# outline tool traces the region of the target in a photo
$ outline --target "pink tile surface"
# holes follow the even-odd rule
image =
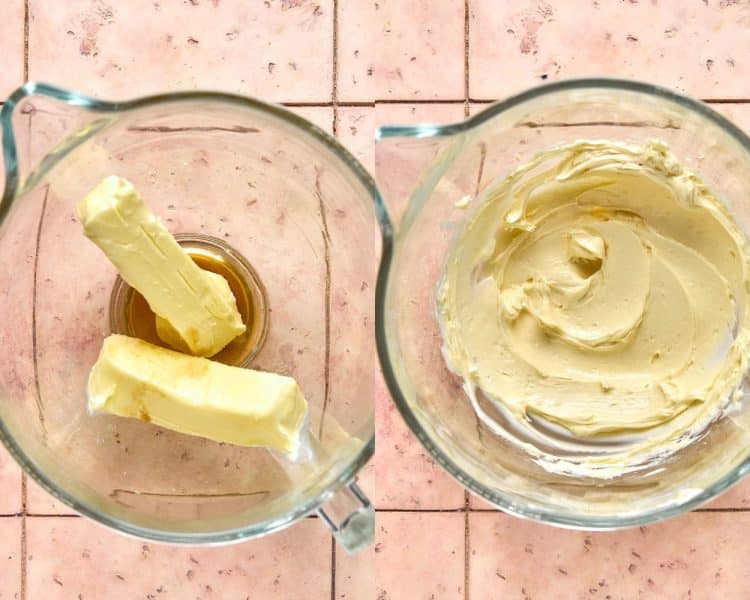
[[[750,546],[746,530],[750,523],[750,514],[694,513],[652,526],[611,533],[591,533],[562,530],[517,519],[501,514],[483,513],[470,515],[469,594],[470,598],[543,598],[556,599],[579,598],[712,598],[735,599],[747,598],[750,593],[750,570],[744,557]]]
[[[469,505],[470,509],[475,510],[498,510],[496,507],[487,501],[473,493],[469,493]]]
[[[423,140],[419,142],[410,141],[392,142],[387,141],[376,146],[375,178],[395,226],[397,227],[410,195],[427,165],[432,161],[441,145],[441,140]],[[420,123],[449,123],[464,120],[464,104],[429,104],[377,104],[375,108],[375,122],[377,126],[392,125],[406,125]]]
[[[377,575],[375,545],[353,557],[341,551],[336,551],[335,592],[334,600],[373,600],[376,596]]]
[[[119,99],[169,90],[203,88],[253,95],[276,101],[325,101],[331,99],[333,47],[333,0],[265,2],[194,0],[183,2],[158,2],[139,0],[125,4],[91,0],[51,3],[34,0],[30,4],[31,13],[29,66],[31,78],[62,84],[108,98]]]
[[[750,480],[747,476],[713,501],[705,506],[712,509],[734,509],[741,508],[746,509],[750,508]],[[750,105],[746,104],[714,104],[710,106],[729,119],[736,125],[743,129],[746,133],[750,133]]]
[[[375,2],[368,0],[355,0],[339,3],[338,96],[339,101],[355,101],[421,99],[454,99],[464,97],[464,0],[444,0],[440,2],[419,1],[406,3],[390,0]]]
[[[374,464],[375,478],[375,504],[378,509],[456,509],[464,506],[465,500],[463,488],[436,464],[407,427],[387,392],[383,380],[379,375],[376,381],[377,396],[377,440]]]
[[[377,598],[391,600],[412,600],[417,599],[456,600],[464,598],[464,515],[460,513],[382,513],[378,515],[375,553]],[[481,599],[483,595],[476,595],[472,598]]]
[[[3,4],[0,44],[0,51],[3,67],[0,71],[0,101],[4,100],[12,91],[23,83],[24,76],[23,71],[24,43],[24,0],[6,0]]]
[[[376,503],[377,508],[422,509],[454,509],[464,506],[464,490],[456,483],[428,456],[427,452],[408,429],[389,396],[382,380],[379,376],[376,380],[377,398],[377,439],[375,463]],[[414,183],[421,169],[420,161],[409,162],[401,156],[383,153],[378,149],[375,171],[377,180],[396,225],[405,205],[405,194],[409,185]],[[394,105],[378,104],[374,112],[375,124],[404,124],[420,122],[449,122],[463,119],[463,105],[426,104],[422,105]]]
[[[370,173],[374,173],[375,162],[373,141],[375,132],[375,107],[340,107],[338,111],[337,134],[339,139],[354,155]]]
[[[205,549],[170,548],[126,539],[79,518],[28,518],[27,598],[68,598],[194,597],[329,598],[332,579],[338,599],[463,598],[593,598],[750,597],[743,534],[750,513],[696,513],[645,529],[603,534],[565,532],[493,512],[471,513],[469,589],[464,591],[464,513],[412,512],[464,507],[464,490],[434,464],[404,424],[378,376],[376,383],[378,432],[376,459],[360,473],[360,483],[378,507],[410,512],[379,512],[377,545],[356,558],[337,551],[335,576],[331,571],[330,538],[321,525],[310,519],[267,539],[225,548]],[[311,103],[345,102],[457,100],[450,104],[337,106],[337,135],[370,170],[377,170],[372,137],[377,124],[461,121],[464,95],[464,1],[339,0],[337,4],[338,70],[334,95],[333,56],[334,0],[187,0],[180,2],[81,0],[55,4],[30,0],[29,75],[106,97],[123,98],[170,89],[210,88],[256,95],[266,100]],[[470,0],[470,91],[473,98],[497,98],[545,81],[574,76],[605,74],[646,78],[705,98],[748,98],[750,9],[741,1],[684,3],[673,0],[628,2],[528,0],[518,3]],[[0,97],[19,84],[23,75],[23,1],[9,0],[0,23]],[[0,570],[0,600],[21,597],[21,518],[0,517],[0,560],[10,557]],[[388,164],[389,157],[379,157],[382,170],[392,174],[379,183],[398,219],[406,186],[421,172],[419,161]],[[21,511],[20,472],[0,451],[0,515]],[[69,511],[28,480],[26,506],[30,514],[65,514]],[[750,482],[746,479],[709,505],[713,509],[750,509]],[[334,108],[328,105],[291,108],[327,131],[332,131]],[[721,105],[713,106],[750,131],[749,105]],[[486,502],[471,496],[472,509],[488,509]]]
[[[382,380],[378,377],[377,430],[377,448],[375,462],[376,484],[376,504],[377,508],[442,509],[456,509],[464,506],[464,490],[433,461],[424,448],[408,429],[390,398]],[[406,204],[408,191],[419,176],[423,167],[422,157],[418,156],[413,160],[398,153],[391,153],[378,147],[376,161],[376,178],[396,226]],[[463,105],[424,104],[420,105],[394,105],[378,104],[375,109],[375,122],[380,125],[407,124],[421,122],[448,122],[461,120],[463,116]]]
[[[750,478],[746,477],[713,500],[705,504],[702,508],[725,510],[750,509]],[[482,510],[486,511],[491,510],[498,511],[498,508],[471,492],[469,495],[469,505],[472,510]]]
[[[381,31],[381,10],[384,3],[370,0],[349,0],[338,3],[338,64],[337,95],[339,101],[371,101],[378,97],[378,89],[375,69],[378,58],[377,38]]]
[[[20,513],[22,509],[21,486],[21,470],[15,461],[1,445],[0,447],[0,515]]]
[[[379,242],[374,234],[376,225],[374,209],[369,193],[342,193],[343,182],[335,180],[332,173],[324,168],[319,174],[317,184],[320,195],[329,254],[327,261],[330,273],[329,306],[330,327],[328,413],[339,424],[352,431],[366,421],[371,425],[363,435],[371,436],[375,401],[373,380],[376,364],[374,333],[374,300]],[[337,136],[342,143],[342,129],[337,122]],[[334,433],[334,428],[326,427],[327,435]],[[337,121],[341,121],[341,115],[337,115]]]
[[[720,113],[742,129],[747,133],[750,134],[750,105],[748,104],[726,103],[728,104],[721,103],[723,104],[712,104],[710,107]]]
[[[26,510],[28,514],[43,515],[72,515],[77,514],[73,510],[52,496],[39,486],[31,477],[27,477],[26,492],[27,496],[26,501]]]
[[[746,477],[712,501],[706,504],[704,508],[717,509],[750,509],[750,478]]]
[[[293,106],[291,107],[284,107],[296,113],[321,128],[327,133],[331,134],[333,131],[333,107],[303,106]]]
[[[618,2],[563,0],[552,2],[544,0],[499,3],[493,0],[470,0],[470,97],[479,99],[503,97],[544,81],[587,76],[615,76],[649,80],[703,98],[745,98],[749,96],[750,44],[747,27],[750,14],[746,3],[733,1],[691,2],[668,1],[656,2]]]
[[[171,597],[178,598],[329,598],[331,591],[331,566],[330,537],[323,526],[314,520],[304,520],[289,529],[267,538],[220,548],[194,548],[165,546],[126,538],[81,518],[31,517],[27,519],[28,567],[28,598],[68,599],[81,597],[118,599]]]
[[[20,592],[21,586],[21,541],[22,519],[18,517],[2,517],[0,521],[0,600],[21,600]]]

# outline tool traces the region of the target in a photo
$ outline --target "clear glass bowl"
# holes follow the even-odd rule
[[[29,83],[9,97],[1,112],[6,183],[0,211],[0,314],[4,315],[0,351],[0,438],[27,472],[49,492],[79,512],[125,533],[173,543],[219,543],[266,534],[317,510],[351,549],[371,541],[372,508],[352,481],[374,451],[373,323],[375,282],[381,242],[382,209],[374,183],[356,160],[326,132],[288,111],[247,98],[217,93],[168,94],[119,103],[104,102],[43,84]],[[110,328],[110,297],[118,275],[103,253],[85,237],[74,213],[75,203],[107,174],[128,177],[172,232],[223,241],[251,265],[267,295],[269,328],[251,367],[295,376],[311,406],[311,430],[319,440],[320,461],[312,466],[291,466],[264,449],[238,447],[184,435],[132,420],[86,413],[85,387],[88,373]]]
[[[389,126],[378,129],[377,174],[381,190],[398,220],[393,251],[383,257],[376,302],[378,351],[388,386],[405,420],[436,461],[467,488],[507,512],[553,524],[591,529],[609,529],[657,521],[693,508],[722,492],[750,469],[750,413],[746,396],[740,410],[722,416],[697,442],[661,461],[658,466],[610,480],[575,478],[546,472],[525,451],[493,434],[477,418],[456,377],[447,370],[441,351],[442,341],[436,318],[435,293],[453,237],[477,207],[474,201],[487,186],[541,150],[579,139],[604,139],[642,143],[650,138],[664,140],[682,163],[701,175],[730,209],[745,232],[750,234],[750,140],[741,130],[706,105],[652,85],[625,81],[597,79],[561,82],[537,88],[492,105],[462,123],[446,125]]]

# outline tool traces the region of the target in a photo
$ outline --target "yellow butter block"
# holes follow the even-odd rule
[[[191,356],[150,344],[137,338],[114,334],[106,338],[88,381],[88,404],[90,412],[104,412],[125,417],[137,418],[175,431],[244,446],[265,446],[293,455],[299,448],[307,423],[307,403],[298,385],[293,378],[276,374],[229,366],[203,358]]]
[[[142,294],[155,314],[166,322],[159,328],[171,334],[165,342],[199,356],[212,356],[245,330],[234,296],[226,280],[197,266],[157,217],[150,212],[132,184],[123,178],[110,175],[79,202],[77,210],[85,235],[100,247],[128,284]],[[183,342],[177,344],[176,337]]]

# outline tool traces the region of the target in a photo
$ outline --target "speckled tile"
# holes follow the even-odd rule
[[[373,504],[376,494],[377,488],[375,476],[375,458],[371,459],[357,475],[357,483]],[[378,445],[380,442],[377,438],[377,433],[376,435],[376,454]]]
[[[458,600],[464,598],[464,515],[460,513],[382,513],[378,515],[376,534],[376,597],[390,600]],[[479,599],[484,597],[477,595],[471,597]]]
[[[730,488],[712,501],[706,504],[704,508],[717,509],[750,509],[750,479],[746,475],[742,480]]]
[[[377,393],[376,421],[377,425],[377,440],[374,464],[375,480],[375,504],[378,509],[456,509],[464,506],[464,492],[462,487],[456,482],[433,460],[407,427],[386,389],[382,378],[379,374],[376,379]]]
[[[470,515],[470,555],[469,590],[471,598],[547,598],[551,599],[588,598],[613,599],[626,598],[711,598],[736,599],[747,598],[750,593],[750,570],[744,557],[750,548],[746,529],[750,524],[750,514],[693,513],[651,526],[610,533],[592,533],[562,530],[498,514],[477,513]]]
[[[377,394],[377,443],[375,460],[376,504],[377,508],[448,509],[460,508],[464,503],[463,489],[440,467],[429,457],[427,452],[408,429],[390,397],[382,379],[380,375],[376,378]],[[415,183],[424,166],[425,158],[430,156],[429,147],[425,154],[419,153],[415,156],[404,156],[401,152],[379,147],[376,151],[376,176],[381,192],[396,224],[404,208],[411,186]],[[378,104],[375,109],[375,122],[380,125],[412,124],[423,122],[449,122],[463,119],[463,105],[394,105]]]
[[[0,412],[11,435],[16,435],[19,430],[25,434],[34,433],[36,406],[36,395],[33,366],[32,323],[32,298],[35,249],[35,235],[42,204],[42,194],[30,194],[24,198],[24,202],[15,204],[4,218],[3,231],[0,235],[0,254],[3,258],[0,262],[0,315],[13,315],[13,318],[5,318],[0,333]],[[0,514],[13,514],[22,511],[21,487],[22,477],[20,468],[0,444]],[[23,160],[29,149],[27,144],[19,141],[18,155]],[[14,124],[21,127],[26,124],[23,119]]]
[[[464,98],[464,3],[460,0],[449,0],[437,3],[422,0],[406,4],[390,0],[353,0],[339,3],[338,30],[338,72],[337,89],[339,101],[371,101],[377,99],[447,99]]]
[[[312,418],[314,432],[321,435],[324,447],[337,447],[348,460],[372,437],[374,406],[373,372],[376,364],[373,335],[375,278],[377,267],[378,247],[374,234],[376,223],[373,204],[369,191],[350,175],[347,167],[321,153],[321,158],[306,166],[312,172],[309,188],[316,198],[314,212],[320,228],[313,235],[308,254],[324,268],[327,284],[319,286],[327,303],[324,314],[319,319],[322,328],[327,318],[330,326],[325,327],[325,338],[316,349],[326,359],[325,418],[322,423],[317,413]],[[306,355],[296,359],[303,362],[310,359]],[[332,132],[332,117],[326,129]]]
[[[241,0],[194,0],[183,2],[140,0],[124,4],[98,0],[78,0],[62,3],[49,3],[32,0],[29,47],[30,78],[56,83],[107,98],[120,99],[172,90],[202,88],[242,93],[277,101],[326,101],[331,99],[333,50],[332,46],[333,0],[264,2],[245,2]]]
[[[375,164],[374,153],[375,113],[375,107],[339,107],[338,112],[337,134],[339,139],[354,155],[370,173],[374,175]]]
[[[708,106],[720,113],[746,132],[746,133],[750,134],[750,104],[742,103],[715,103]]]
[[[564,0],[553,2],[538,0],[517,3],[488,0],[470,0],[470,97],[475,98],[500,98],[544,82],[574,77],[613,76],[647,80],[704,98],[728,97],[745,98],[750,97],[750,37],[746,33],[750,20],[750,6],[742,2],[617,2]]]
[[[336,553],[335,588],[334,600],[372,600],[376,598],[376,588],[378,576],[376,565],[376,554],[373,545],[353,557],[338,549]]]
[[[24,0],[6,0],[3,4],[2,22],[0,40],[0,56],[2,56],[3,67],[0,71],[0,103],[4,100],[12,91],[23,83],[24,43]]]
[[[7,452],[4,447],[0,446],[0,515],[20,513],[22,509],[21,488],[21,470],[15,461]]]
[[[318,126],[327,133],[331,134],[333,130],[333,108],[331,107],[303,106],[284,107],[285,108],[299,115]]]
[[[2,517],[0,523],[0,600],[21,600],[21,539],[22,519],[18,517]]]
[[[498,510],[496,507],[487,501],[473,493],[469,493],[469,507],[473,510]]]
[[[750,509],[750,478],[746,477],[745,478],[715,499],[700,508],[719,509]],[[497,507],[474,494],[470,494],[469,506],[474,510],[493,510],[498,511]]]
[[[370,0],[347,0],[338,4],[338,64],[337,95],[339,101],[371,101],[378,97],[378,92],[375,71],[379,50],[375,40],[382,32],[382,2]]]
[[[375,147],[375,174],[377,183],[396,226],[404,209],[411,192],[427,166],[441,146],[441,140],[409,140],[395,144],[391,140],[387,140]],[[395,125],[406,125],[422,123],[449,123],[464,120],[464,104],[456,104],[376,104],[374,115],[376,126]]]
[[[31,477],[27,477],[27,494],[26,509],[29,514],[48,515],[73,515],[77,513],[42,489]]]
[[[725,492],[701,508],[718,509],[750,509],[750,478],[746,477],[745,478]],[[480,510],[484,511],[493,510],[498,511],[497,507],[476,495],[472,493],[469,496],[469,505],[472,510]]]
[[[330,597],[331,567],[330,537],[323,525],[315,520],[304,520],[283,532],[258,540],[220,548],[192,548],[158,545],[124,537],[83,519],[51,517],[36,517],[27,519],[28,567],[28,598],[66,599],[73,598],[101,598],[118,599],[171,597],[178,598],[326,598]]]

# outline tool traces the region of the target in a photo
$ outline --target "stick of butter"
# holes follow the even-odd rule
[[[307,421],[307,403],[294,379],[286,376],[225,365],[216,361],[187,355],[151,344],[139,339],[113,333],[105,339],[99,356],[91,371],[88,382],[88,407],[90,412],[104,412],[120,416],[136,418],[180,432],[244,446],[264,446],[294,456],[303,444]]]
[[[178,347],[200,356],[212,356],[245,331],[234,297],[226,280],[221,276],[205,271],[196,265],[155,215],[151,214],[132,184],[123,178],[112,176],[106,178],[78,203],[77,212],[86,236],[98,245],[118,270],[123,279],[142,294],[155,314],[165,320],[171,328],[163,323],[159,330],[172,332],[183,341]]]

